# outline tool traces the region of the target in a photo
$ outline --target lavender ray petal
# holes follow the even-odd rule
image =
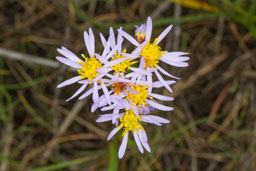
[[[128,138],[129,131],[127,131],[127,132],[124,136],[121,144],[119,149],[118,156],[120,159],[123,157],[126,150]]]
[[[119,127],[115,128],[112,130],[107,138],[108,142],[119,130],[123,127],[117,128]]]
[[[169,26],[160,34],[156,43],[156,45],[160,43],[160,42],[168,33],[172,28],[172,25]]]
[[[150,100],[146,100],[147,103],[157,109],[164,111],[171,111],[174,109],[171,107],[165,106],[154,101]]]
[[[76,62],[81,61],[82,63],[82,60],[78,58],[75,54],[66,48],[64,47],[60,47],[63,49],[59,49],[58,47],[57,51],[64,56],[71,60]]]
[[[92,57],[91,55],[94,55],[95,51],[95,41],[93,32],[91,28],[89,28],[89,38],[90,42],[88,43],[90,43],[91,53],[89,55]]]
[[[145,38],[146,40],[150,40],[152,32],[152,21],[151,17],[148,17],[146,25]]]
[[[161,67],[157,65],[159,71],[165,75],[172,78],[180,80],[178,79],[181,79],[177,77],[170,74],[163,69]]]
[[[118,32],[129,41],[136,46],[137,46],[141,45],[131,36],[126,32],[122,30],[118,29]]]
[[[133,135],[136,143],[140,152],[143,153],[144,153],[144,151],[139,138],[137,134],[138,133],[133,132]]]
[[[66,58],[57,56],[56,59],[61,62],[65,64],[74,68],[81,69],[82,67],[82,65],[78,64],[78,63]]]
[[[87,50],[90,56],[92,54],[90,44],[89,36],[87,32],[85,30],[84,33],[84,40]]]
[[[70,98],[65,101],[68,101],[74,98],[80,94],[83,90],[85,90],[88,84],[85,84],[81,86]]]
[[[71,78],[67,80],[66,80],[58,85],[57,88],[60,88],[74,83],[81,79],[80,76],[76,76],[76,77]]]
[[[156,75],[160,82],[163,84],[166,89],[172,93],[172,89],[170,87],[162,77],[158,72],[159,71],[155,70]]]
[[[149,94],[149,95],[157,99],[165,101],[172,101],[175,99],[172,97],[170,97],[158,94],[152,93]]]

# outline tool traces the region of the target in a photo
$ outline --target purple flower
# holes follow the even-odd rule
[[[147,141],[147,137],[146,133],[144,129],[141,125],[141,121],[160,126],[164,123],[164,124],[169,123],[169,120],[157,116],[151,115],[144,115],[136,116],[133,110],[131,109],[127,109],[125,113],[121,113],[121,114],[116,113],[101,115],[97,121],[98,122],[104,122],[113,120],[113,118],[121,120],[120,121],[120,125],[115,128],[111,131],[107,139],[108,140],[110,140],[122,127],[124,130],[122,136],[124,137],[120,146],[118,154],[119,158],[122,158],[126,150],[126,148],[129,134],[130,130],[132,133],[138,148],[141,153],[145,152],[144,151],[143,147],[149,152],[150,152],[150,148]],[[117,126],[117,121],[116,124]]]
[[[124,31],[119,29],[119,33],[121,34],[128,40],[137,47],[136,49],[136,53],[133,53],[134,56],[140,57],[140,66],[139,68],[151,73],[154,72],[159,80],[168,90],[168,91],[173,92],[160,74],[159,71],[166,76],[177,79],[180,79],[170,74],[163,69],[157,64],[161,61],[169,65],[171,65],[177,67],[187,67],[188,63],[184,61],[190,60],[189,59],[189,57],[182,55],[186,55],[189,53],[181,52],[172,52],[162,51],[160,46],[158,45],[161,41],[168,33],[171,29],[172,25],[168,26],[151,44],[150,40],[152,32],[152,21],[150,17],[148,17],[146,25],[143,25],[136,29],[136,30],[140,32],[137,34],[144,35],[145,33],[145,41],[141,43],[142,42],[138,41]],[[149,74],[148,81],[151,82],[152,78],[151,76],[151,79]]]

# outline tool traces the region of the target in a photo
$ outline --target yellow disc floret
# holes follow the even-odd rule
[[[114,70],[115,74],[117,72],[125,72],[123,73],[127,72],[132,64],[137,63],[135,62],[130,62],[130,60],[128,57],[125,61],[121,62],[120,63],[110,67]],[[120,55],[116,52],[115,53],[112,59],[113,60],[121,58],[123,58],[126,56]],[[126,53],[126,50],[121,51],[124,53]]]
[[[142,48],[140,55],[145,58],[145,64],[144,66],[145,68],[150,67],[152,68],[157,67],[157,63],[159,63],[159,58],[163,56],[162,53],[166,53],[166,51],[161,51],[161,47],[159,47],[156,43],[158,39],[156,38],[153,43],[147,42],[146,46]]]
[[[123,134],[124,136],[127,132],[128,131],[132,131],[137,133],[136,129],[143,130],[144,130],[142,126],[140,125],[141,119],[142,118],[138,117],[135,115],[133,110],[127,110],[125,114],[124,113],[123,118],[120,118],[120,123],[119,127],[122,127],[123,126],[125,130],[124,130]]]
[[[138,85],[134,84],[136,85],[131,85],[131,89],[136,91],[140,93],[136,94],[131,92],[129,92],[126,98],[128,100],[132,100],[130,101],[134,104],[131,105],[147,105],[146,100],[147,98],[151,98],[148,94],[147,87],[148,89],[148,86]]]
[[[83,62],[79,61],[78,63],[82,65],[82,67],[78,72],[80,75],[81,79],[85,79],[86,78],[90,80],[90,84],[91,84],[93,79],[100,74],[96,71],[96,70],[100,68],[102,68],[102,63],[99,62],[94,56],[91,58],[86,58],[82,53],[82,56],[85,60],[85,62]]]

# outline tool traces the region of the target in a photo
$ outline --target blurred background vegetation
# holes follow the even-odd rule
[[[201,171],[229,170],[256,171],[256,166],[256,25],[256,0],[250,0],[150,0],[108,0],[0,0],[0,7],[0,156],[0,171],[15,170],[49,171],[54,170],[157,170],[184,170]],[[189,67],[184,69],[164,66],[169,72],[182,78],[178,83],[173,86],[175,101],[166,105],[174,106],[175,110],[171,112],[155,113],[171,120],[170,124],[159,127],[151,125],[145,125],[152,151],[141,155],[132,139],[129,144],[125,157],[121,160],[117,160],[117,152],[121,139],[117,137],[108,143],[106,138],[112,127],[110,123],[98,124],[94,121],[101,112],[89,113],[92,102],[89,98],[82,101],[74,100],[68,102],[64,101],[73,94],[78,87],[72,85],[62,89],[56,89],[56,84],[76,74],[55,60],[55,56],[59,55],[55,49],[64,45],[78,55],[86,51],[83,39],[83,31],[92,27],[96,36],[96,44],[100,44],[98,35],[100,31],[107,37],[109,25],[115,28],[121,27],[130,33],[134,34],[134,25],[138,25],[146,21],[147,16],[152,16],[154,25],[153,37],[157,36],[167,25],[174,24],[173,30],[163,41],[161,45],[165,51],[186,51],[190,53]],[[96,46],[97,53],[102,50],[102,46]]]

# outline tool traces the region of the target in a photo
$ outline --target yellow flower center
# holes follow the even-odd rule
[[[130,62],[130,60],[128,57],[125,61],[121,62],[120,63],[110,67],[116,72],[113,73],[121,72],[125,72],[123,73],[127,72],[132,64],[137,63],[135,62]],[[121,58],[124,58],[125,56],[117,54],[117,53],[116,51],[112,59],[113,60]],[[126,49],[121,52],[126,53]]]
[[[122,127],[123,126],[125,130],[124,131],[122,135],[123,137],[127,132],[128,131],[132,131],[137,133],[136,129],[143,130],[144,130],[142,126],[140,125],[141,119],[142,118],[138,117],[135,115],[133,110],[127,110],[125,114],[124,113],[123,118],[120,118],[120,123],[119,127]]]
[[[159,47],[156,43],[158,39],[156,38],[153,43],[147,42],[146,46],[142,48],[142,50],[140,54],[142,56],[145,58],[145,63],[144,67],[146,68],[149,67],[153,68],[158,66],[155,64],[159,63],[159,58],[163,56],[162,53],[166,53],[166,51],[161,51],[161,47]]]
[[[116,83],[112,83],[112,88],[114,91],[114,95],[120,95],[120,93],[124,91],[126,88],[126,84],[122,82],[114,82]]]
[[[90,80],[90,84],[91,84],[93,79],[100,74],[95,70],[101,68],[102,68],[102,63],[101,63],[93,56],[92,58],[88,58],[83,55],[85,54],[82,54],[82,56],[85,60],[85,62],[83,62],[79,61],[78,63],[82,65],[82,67],[78,72],[80,75],[81,79],[85,79],[86,78]]]
[[[138,85],[134,84],[136,85],[133,85],[130,87],[131,89],[139,92],[138,94],[134,94],[130,92],[128,94],[126,98],[128,100],[132,100],[130,101],[134,104],[131,105],[147,105],[146,101],[147,97],[151,98],[153,97],[148,96],[148,92],[147,90],[148,86]]]

